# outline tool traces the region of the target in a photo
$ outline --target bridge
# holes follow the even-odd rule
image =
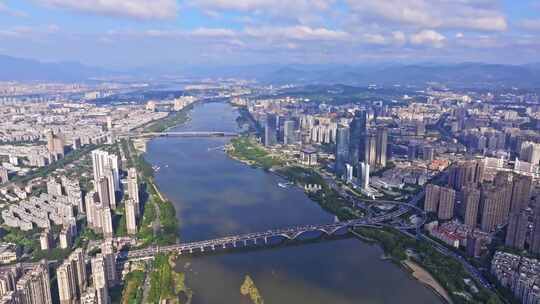
[[[132,133],[120,134],[125,136],[132,137],[150,138],[155,137],[175,137],[190,138],[213,137],[236,137],[240,134],[234,132],[212,131],[186,131],[184,132],[148,132]]]
[[[404,205],[390,213],[377,217],[336,222],[336,223],[316,225],[304,225],[277,229],[273,229],[261,232],[243,234],[228,236],[220,238],[165,246],[155,246],[142,249],[125,251],[118,254],[118,260],[123,261],[127,260],[132,261],[153,259],[156,254],[161,253],[175,253],[181,255],[185,255],[207,253],[211,253],[220,250],[227,250],[239,248],[244,248],[248,246],[269,246],[271,239],[292,240],[297,240],[301,236],[311,232],[319,233],[323,235],[330,236],[336,235],[339,232],[358,227],[366,227],[379,228],[383,226],[386,221],[400,217],[410,211],[410,206]],[[392,225],[399,229],[415,229],[422,223],[403,225]]]

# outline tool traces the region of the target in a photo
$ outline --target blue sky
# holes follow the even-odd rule
[[[50,61],[78,61],[91,65],[115,67],[130,67],[173,64],[224,65],[280,63],[331,64],[355,64],[385,62],[459,62],[468,61],[521,64],[540,61],[540,0],[246,0],[0,0],[0,54]]]

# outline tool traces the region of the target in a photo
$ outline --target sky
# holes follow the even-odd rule
[[[439,63],[474,62],[517,64],[540,62],[540,0],[285,0],[0,0],[0,54],[49,61],[75,61],[94,66],[109,67],[131,67],[179,65],[216,65],[287,64],[345,64],[430,62]]]

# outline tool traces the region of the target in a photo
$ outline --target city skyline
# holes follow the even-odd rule
[[[468,61],[517,64],[538,62],[540,23],[540,2],[535,0],[518,2],[489,0],[462,1],[418,0],[374,2],[359,0],[276,1],[256,0],[229,1],[225,0],[196,0],[182,1],[170,0],[86,1],[53,0],[19,1],[0,1],[0,54],[49,61],[75,61],[94,66],[119,68],[174,64],[185,65],[295,63],[316,64],[356,64],[380,62],[412,63],[417,62],[451,63]]]

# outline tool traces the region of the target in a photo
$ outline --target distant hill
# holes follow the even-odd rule
[[[112,74],[100,68],[89,67],[75,62],[67,62],[49,63],[28,59],[17,58],[8,56],[0,55],[0,81],[57,81],[61,82],[80,81],[88,80],[90,78],[103,76]]]
[[[540,65],[536,64],[528,65],[506,65],[471,63],[443,65],[426,64],[422,65],[397,65],[378,67],[374,66],[364,67],[360,66],[352,67],[329,67],[316,70],[307,69],[303,70],[302,67],[286,68],[279,69],[274,72],[259,77],[261,81],[272,83],[292,83],[296,82],[330,84],[341,83],[355,85],[381,84],[386,85],[400,84],[405,85],[424,85],[431,82],[435,82],[455,87],[491,87],[502,86],[531,87],[540,88]]]
[[[451,87],[474,88],[512,87],[527,88],[540,88],[540,63],[525,65],[509,65],[472,63],[450,64],[437,64],[431,63],[406,65],[394,63],[354,65],[333,65],[267,64],[235,66],[231,65],[223,65],[193,66],[169,64],[143,67],[118,71],[110,71],[103,68],[91,67],[75,62],[66,62],[48,63],[30,59],[23,59],[0,55],[0,81],[84,81],[92,78],[114,76],[127,77],[134,79],[139,78],[169,76],[180,76],[196,78],[236,78],[251,79],[270,84],[334,84],[359,85],[364,86],[369,84],[392,85],[398,84],[403,85],[424,86],[428,83],[439,83]]]

